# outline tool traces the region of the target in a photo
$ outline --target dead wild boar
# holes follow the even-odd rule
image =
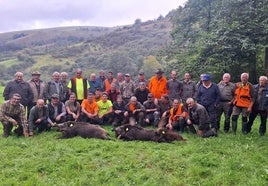
[[[118,139],[122,139],[128,141],[134,140],[149,141],[156,141],[157,139],[157,132],[154,130],[146,129],[142,127],[135,125],[130,124],[126,124],[121,126],[120,126],[113,129],[113,132],[114,130],[116,136]]]
[[[158,130],[157,128],[158,139],[156,139],[160,142],[170,142],[168,143],[175,141],[186,141],[186,139],[185,139],[178,133],[174,131],[170,130],[166,128],[159,128]]]
[[[85,122],[79,122],[69,121],[59,124],[57,124],[56,127],[58,127],[60,132],[62,132],[62,136],[59,138],[70,138],[74,137],[79,136],[83,138],[92,138],[105,139],[109,139],[108,134],[104,129],[97,125],[90,124]]]

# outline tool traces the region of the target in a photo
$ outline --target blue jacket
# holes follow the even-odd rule
[[[208,88],[207,88],[203,86],[205,85],[201,84],[198,89],[197,100],[198,103],[206,107],[207,106],[212,105],[217,106],[219,104],[220,98],[220,91],[218,85],[214,83],[212,83],[212,85]]]
[[[259,84],[255,84],[257,85],[254,85],[255,93],[255,102],[253,106],[253,109],[262,110],[260,111],[267,110],[268,108],[268,85],[265,86],[262,90],[260,94],[258,94],[259,90]],[[257,97],[260,96],[259,98]]]

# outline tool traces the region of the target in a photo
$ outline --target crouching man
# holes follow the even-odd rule
[[[10,100],[5,101],[2,105],[0,111],[0,121],[2,122],[3,128],[3,137],[7,138],[10,134],[14,126],[15,127],[17,128],[13,131],[17,134],[17,136],[25,135],[23,136],[28,137],[28,126],[26,117],[25,113],[25,109],[23,105],[21,103],[20,105],[21,96],[18,94],[16,93],[11,96]]]
[[[187,123],[191,131],[195,132],[193,129],[193,124],[197,126],[198,130],[197,129],[197,133],[200,137],[207,138],[205,137],[217,136],[217,133],[215,129],[214,128],[210,129],[210,119],[208,113],[205,108],[205,107],[200,104],[196,103],[193,98],[188,98],[186,101],[187,106],[188,104],[188,108],[189,118],[187,119]]]
[[[178,99],[174,99],[173,102],[173,106],[170,110],[170,115],[168,123],[166,127],[171,130],[176,129],[178,129],[179,133],[183,133],[186,124],[185,120],[188,115],[187,110],[183,105]]]
[[[36,105],[30,110],[29,119],[29,136],[33,136],[34,135],[34,131],[37,127],[39,133],[43,132],[45,130],[49,130],[51,126],[49,126],[48,118],[49,112],[48,113],[48,108],[45,104],[43,99],[38,99]]]
[[[126,110],[124,113],[124,117],[128,119],[129,122],[131,117],[133,119],[135,119],[133,120],[139,124],[139,125],[143,126],[144,122],[144,113],[145,109],[143,105],[139,102],[138,102],[136,97],[134,96],[133,95],[130,99],[129,103],[125,106],[125,110]]]

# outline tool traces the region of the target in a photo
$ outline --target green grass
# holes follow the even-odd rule
[[[116,139],[109,125],[105,127],[112,139],[107,141],[95,139],[83,139],[79,137],[75,138],[62,140],[57,139],[61,134],[54,130],[37,135],[33,138],[29,138],[17,137],[13,135],[8,138],[4,138],[0,137],[0,145],[1,149],[0,154],[0,175],[1,185],[36,185],[40,186],[91,185],[125,185],[163,185],[171,186],[176,185],[180,186],[189,185],[209,185],[213,186],[218,185],[242,185],[240,186],[250,185],[263,186],[268,184],[268,159],[267,136],[260,137],[258,133],[259,122],[258,119],[253,127],[253,132],[248,135],[243,135],[239,130],[238,135],[219,133],[219,137],[215,138],[203,139],[187,133],[182,135],[187,139],[187,142],[164,143],[144,142],[137,141],[127,142]],[[0,126],[0,132],[2,135],[2,126]]]
[[[0,164],[1,174],[0,172],[1,185],[267,185],[268,181],[267,140],[267,136],[261,137],[258,135],[255,128],[253,134],[247,135],[238,134],[238,135],[220,133],[219,138],[202,139],[190,134],[182,135],[189,140],[186,143],[182,142],[176,142],[171,144],[148,142],[126,142],[115,139],[110,127],[105,127],[110,133],[112,140],[106,141],[95,139],[89,139],[75,138],[63,140],[57,139],[61,134],[53,130],[27,139],[21,137],[11,136],[7,139],[3,138],[0,141],[1,150],[0,154],[1,160]]]

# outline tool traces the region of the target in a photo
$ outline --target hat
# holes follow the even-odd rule
[[[130,77],[130,75],[131,74],[127,73],[124,75]]]
[[[139,72],[139,75],[144,75],[144,72]]]
[[[55,93],[53,94],[52,94],[51,98],[57,98],[58,100],[59,96],[59,95]]]
[[[32,71],[32,75],[40,75],[42,74],[38,71],[34,71],[33,73]]]
[[[161,68],[157,69],[155,73],[158,74],[160,74],[165,73],[160,69]]]
[[[202,81],[206,81],[210,80],[210,75],[208,74],[203,74],[203,76],[201,78]]]

